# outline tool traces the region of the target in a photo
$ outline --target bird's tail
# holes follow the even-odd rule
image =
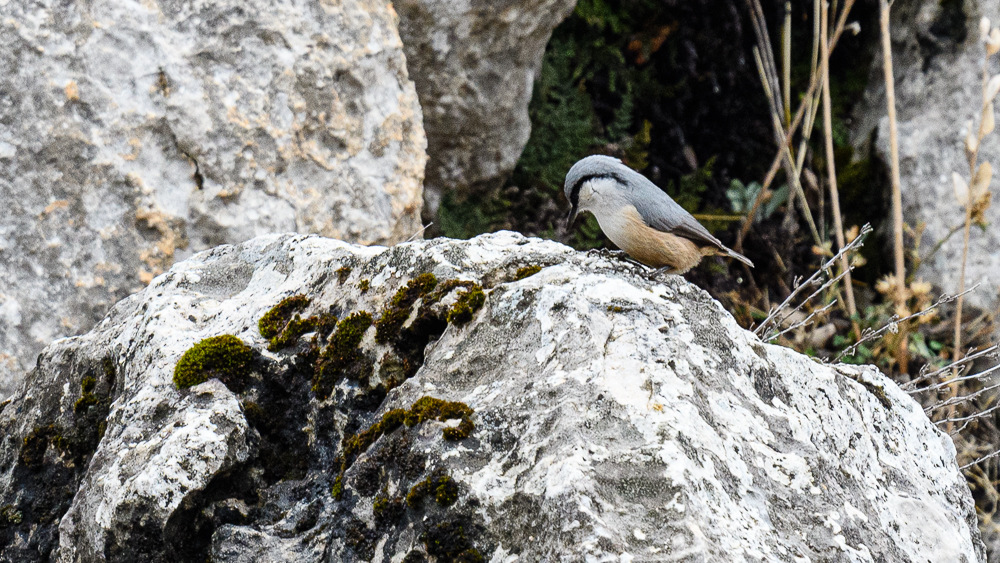
[[[730,257],[735,259],[745,264],[751,268],[755,266],[749,259],[742,255],[730,249],[725,248],[725,254]]]

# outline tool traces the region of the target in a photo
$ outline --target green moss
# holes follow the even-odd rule
[[[322,313],[315,317],[316,319],[316,323],[315,330],[320,337],[320,338],[325,339],[336,329],[337,322],[339,320],[337,316],[331,313]]]
[[[74,412],[78,414],[84,411],[91,406],[98,404],[99,398],[95,395],[85,391],[78,400],[74,404]]]
[[[261,336],[269,340],[279,335],[291,318],[295,312],[302,310],[310,304],[310,299],[301,294],[287,297],[262,316],[258,323],[258,328]]]
[[[273,352],[287,347],[293,344],[304,334],[314,331],[319,323],[319,318],[314,316],[310,317],[306,319],[302,319],[300,315],[296,314],[287,324],[281,332],[270,340],[268,350]]]
[[[624,311],[624,308],[620,306],[614,305],[611,305],[607,306],[607,311],[610,312],[616,313],[620,313]]]
[[[58,435],[53,425],[35,428],[23,439],[21,449],[19,455],[20,460],[27,468],[36,470],[42,467],[44,461],[44,457],[53,436]]]
[[[373,502],[373,514],[376,527],[381,528],[391,525],[400,520],[405,513],[405,507],[401,498],[389,498],[386,489],[383,489],[375,498]]]
[[[250,366],[254,352],[238,338],[232,335],[222,335],[205,339],[196,344],[183,355],[175,368],[173,380],[178,389],[184,389],[204,382],[211,378],[217,378],[234,391],[242,388],[250,371]]]
[[[542,267],[538,265],[531,265],[519,268],[515,273],[514,280],[517,281],[524,279],[533,275],[541,271]]]
[[[432,274],[426,273],[418,276],[410,281],[407,285],[399,289],[384,310],[376,323],[376,343],[386,344],[398,333],[403,324],[410,315],[410,309],[416,301],[434,290],[438,283],[438,279]]]
[[[370,288],[370,280],[364,279],[358,282],[357,286],[361,293],[367,293]]]
[[[339,469],[338,482],[342,482],[343,475],[361,453],[365,451],[381,437],[392,432],[402,426],[412,427],[426,420],[436,420],[443,421],[459,419],[461,421],[458,427],[450,427],[443,429],[442,434],[445,439],[452,441],[467,438],[475,428],[471,418],[474,411],[464,403],[445,401],[441,399],[425,396],[414,402],[409,409],[394,409],[384,413],[379,420],[360,433],[345,437],[342,441],[342,451],[338,459]],[[442,491],[443,499],[448,497],[447,491]]]
[[[16,525],[21,523],[23,519],[23,515],[15,506],[8,504],[0,508],[0,527],[11,524]]]
[[[436,502],[443,507],[451,506],[457,500],[459,491],[457,483],[448,476],[441,476],[433,485],[434,497]]]
[[[463,439],[468,437],[474,428],[471,418],[474,411],[464,403],[446,401],[431,397],[425,396],[414,403],[406,414],[404,422],[407,426],[411,427],[426,420],[436,419],[440,421],[453,420],[457,419],[461,421],[458,427],[448,427],[443,430],[443,435],[446,439],[454,441]]]
[[[448,507],[455,503],[458,497],[459,489],[457,482],[446,474],[436,474],[428,477],[412,486],[406,497],[406,504],[413,509],[419,509],[422,505],[425,498],[432,497],[439,506]]]
[[[486,297],[480,285],[476,284],[474,286],[462,292],[458,297],[458,299],[448,312],[447,317],[448,323],[461,326],[471,321],[477,311],[482,307],[485,302]]]
[[[81,395],[78,400],[74,403],[74,412],[79,415],[91,406],[96,405],[100,402],[100,398],[94,393],[96,386],[96,379],[91,376],[85,376],[81,381]]]
[[[343,284],[352,272],[352,268],[345,266],[335,270],[338,277],[339,283]]]
[[[463,523],[458,518],[452,518],[430,527],[421,534],[420,539],[425,544],[428,554],[442,560],[455,562],[460,561],[467,563],[481,563],[485,560],[466,535]]]
[[[367,379],[371,365],[364,357],[359,347],[365,333],[373,323],[372,315],[365,311],[359,311],[340,321],[326,348],[321,353],[313,379],[313,391],[319,400],[325,400],[329,395],[336,381],[343,377],[359,380]]]
[[[343,474],[339,474],[336,478],[332,487],[331,491],[332,497],[336,500],[341,500],[343,492]]]
[[[267,414],[263,408],[258,403],[251,401],[243,402],[243,409],[245,418],[251,427],[259,427],[266,423],[268,419]]]

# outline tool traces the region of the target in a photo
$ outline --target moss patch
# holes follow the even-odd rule
[[[20,461],[28,468],[34,470],[41,468],[44,462],[44,457],[51,440],[58,435],[54,426],[48,424],[47,426],[34,428],[23,440],[19,456]]]
[[[338,277],[339,283],[343,284],[352,272],[352,268],[345,266],[336,270],[335,274],[336,273]]]
[[[8,504],[0,508],[0,527],[11,524],[16,525],[21,523],[23,519],[22,513],[14,506]]]
[[[453,420],[457,419],[461,421],[458,427],[450,427],[443,429],[443,436],[448,440],[458,440],[467,438],[475,428],[470,416],[475,412],[466,403],[445,401],[441,399],[425,396],[415,402],[405,414],[404,422],[409,428],[421,422],[434,419],[441,421]]]
[[[175,369],[173,380],[178,389],[184,389],[204,382],[213,377],[218,379],[235,392],[241,391],[249,374],[254,351],[234,335],[222,335],[205,339],[197,343],[182,356]]]
[[[476,284],[474,286],[460,293],[456,302],[450,309],[447,314],[447,320],[449,324],[454,324],[460,326],[465,324],[471,321],[477,311],[482,307],[485,302],[486,297],[480,285]]]
[[[450,427],[443,429],[443,437],[448,440],[458,440],[468,437],[474,428],[471,418],[474,411],[464,403],[445,401],[441,399],[425,396],[413,403],[409,409],[393,409],[383,414],[380,420],[361,432],[345,437],[342,442],[342,451],[339,457],[339,472],[334,488],[340,484],[339,494],[343,492],[343,476],[361,453],[365,451],[382,436],[390,433],[402,426],[412,427],[426,420],[435,420],[444,421],[457,419],[461,420],[459,427]],[[336,493],[334,498],[340,498]]]
[[[516,272],[514,277],[514,281],[518,281],[524,279],[533,275],[541,271],[542,267],[538,265],[532,265],[519,268]]]
[[[386,344],[398,333],[403,324],[410,315],[410,309],[417,300],[429,294],[438,284],[438,279],[432,274],[426,273],[420,275],[413,279],[405,286],[400,288],[392,298],[376,323],[376,343]]]
[[[262,316],[258,323],[258,328],[261,336],[269,340],[278,336],[292,318],[295,313],[302,310],[310,304],[310,299],[304,295],[300,294],[287,297]]]
[[[370,288],[370,280],[366,279],[363,279],[358,282],[357,287],[361,293],[367,293]]]
[[[319,400],[326,400],[338,380],[343,377],[350,379],[366,382],[372,370],[372,363],[365,358],[359,347],[366,331],[373,323],[372,315],[365,311],[359,311],[338,322],[336,330],[330,338],[330,342],[320,355],[313,380],[313,391]]]
[[[279,334],[271,339],[268,346],[268,350],[273,352],[287,347],[293,344],[304,334],[314,331],[319,323],[319,318],[315,316],[303,319],[297,313],[287,324]]]
[[[425,498],[432,497],[439,506],[446,507],[451,506],[458,499],[459,488],[457,482],[449,476],[445,474],[440,474],[435,476],[430,476],[426,479],[416,484],[411,488],[406,497],[406,501],[407,505],[414,509],[419,509],[422,505]]]
[[[403,500],[398,497],[390,499],[384,489],[373,501],[373,513],[375,524],[377,528],[384,529],[395,524],[401,520],[405,514],[405,506]]]
[[[467,536],[463,523],[458,518],[452,518],[432,526],[419,536],[426,548],[428,554],[446,561],[470,563],[481,563],[485,560]]]

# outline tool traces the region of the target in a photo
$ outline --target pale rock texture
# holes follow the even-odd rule
[[[704,292],[675,275],[652,282],[632,264],[503,231],[464,242],[440,239],[383,247],[359,247],[313,235],[270,235],[204,252],[174,266],[140,293],[121,301],[93,331],[48,346],[37,367],[0,414],[0,561],[364,561],[923,561],[984,562],[973,503],[950,440],[924,416],[921,407],[873,367],[829,366],[784,348],[760,343]],[[348,366],[323,401],[317,397],[314,367],[327,328],[284,349],[269,352],[256,323],[277,302],[297,293],[312,299],[301,315],[334,314],[343,319],[366,310],[376,319],[352,348],[341,341],[342,325],[329,339]],[[182,353],[203,338],[232,333],[256,351],[248,384],[229,387],[214,379],[180,392],[170,381]],[[467,403],[474,427],[465,439],[445,440],[442,431],[465,424],[455,420],[377,427],[425,396]],[[454,313],[473,282],[485,288],[485,302],[464,325]],[[438,293],[412,293],[406,286],[424,272],[436,275]],[[426,499],[409,494],[431,479]],[[395,329],[384,329],[393,312],[403,312]],[[542,267],[527,278],[523,266]]]
[[[0,0],[0,201],[5,202],[0,225],[0,398],[34,363],[38,352],[53,339],[90,329],[117,300],[142,287],[176,260],[203,249],[272,232],[310,232],[366,243],[388,243],[406,239],[419,230],[426,142],[416,90],[408,77],[395,14],[388,3],[376,0],[98,0],[78,3],[47,0]]]
[[[984,16],[991,18],[994,26],[1000,24],[1000,0],[970,0],[962,2],[939,2],[935,0],[907,0],[893,3],[891,23],[900,166],[904,219],[909,226],[925,225],[921,246],[923,256],[951,230],[964,222],[965,212],[956,202],[951,175],[955,171],[969,181],[970,173],[964,149],[964,138],[970,133],[972,121],[979,122],[982,94],[984,46],[979,33],[979,20]],[[974,306],[993,311],[1000,305],[1000,231],[1000,201],[996,194],[997,181],[994,177],[991,187],[994,202],[985,217],[989,225],[985,230],[974,227],[971,233],[965,286],[982,285],[965,299]],[[858,119],[851,128],[857,142],[866,142],[875,131],[874,151],[887,164],[891,155],[881,53],[879,49],[869,79],[869,86],[857,111]],[[950,293],[957,292],[963,242],[961,229],[929,260],[923,261],[917,275]],[[994,132],[986,138],[980,149],[979,162],[990,161],[995,170],[1000,169],[1000,140]],[[1000,66],[995,56],[989,70],[992,75],[1000,71]]]
[[[409,68],[420,98],[428,142],[428,160],[424,193],[428,217],[434,218],[441,198],[447,193],[476,194],[498,186],[514,168],[529,137],[531,128],[528,112],[534,81],[541,67],[542,57],[553,29],[573,11],[575,0],[403,0],[392,3],[400,16],[400,29]]]

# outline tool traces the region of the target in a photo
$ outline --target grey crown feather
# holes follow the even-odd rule
[[[701,246],[708,245],[718,248],[728,253],[732,252],[726,247],[692,216],[678,204],[667,194],[641,174],[628,167],[616,158],[599,155],[594,155],[582,159],[572,166],[567,175],[564,188],[567,198],[571,198],[574,187],[583,180],[594,177],[615,177],[631,195],[629,199],[647,225],[658,230],[686,238]]]

